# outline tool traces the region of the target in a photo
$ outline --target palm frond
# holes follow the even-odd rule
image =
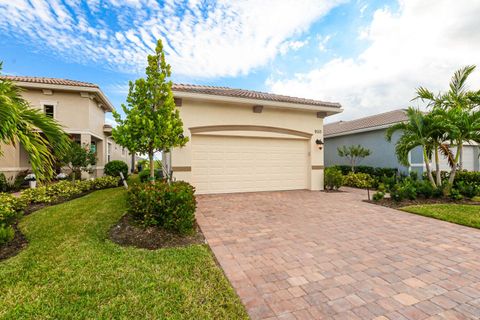
[[[453,76],[450,83],[450,90],[456,95],[460,95],[465,89],[465,85],[468,78],[471,73],[475,70],[476,66],[474,65],[464,66],[463,68],[456,71]]]
[[[452,151],[447,144],[440,144],[439,147],[440,152],[447,160],[450,167],[452,169],[455,164],[454,155]]]

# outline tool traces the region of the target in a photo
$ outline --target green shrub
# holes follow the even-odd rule
[[[9,188],[9,186],[7,180],[5,176],[5,174],[0,172],[0,192],[7,192]]]
[[[12,240],[13,240],[15,232],[12,226],[6,226],[0,225],[0,245],[10,242]]]
[[[375,201],[379,201],[383,199],[385,195],[386,194],[382,191],[377,191],[377,192],[373,194],[372,199]]]
[[[147,168],[139,173],[139,178],[141,182],[145,182],[149,181],[150,172]],[[163,178],[163,171],[160,169],[155,169],[154,172],[155,179],[156,181],[164,179]]]
[[[460,181],[455,184],[455,188],[457,189],[460,194],[467,198],[471,199],[478,195],[480,195],[480,185],[478,185],[474,182],[472,182]]]
[[[429,181],[425,180],[417,180],[415,184],[417,194],[425,198],[429,198],[433,197],[435,192],[435,188],[433,187]]]
[[[8,242],[12,240],[14,236],[14,231],[12,226],[17,220],[25,207],[25,203],[21,200],[9,194],[4,193],[0,193],[0,245]]]
[[[90,180],[76,181],[74,182],[65,180],[52,184],[31,189],[26,189],[22,192],[20,197],[24,202],[29,204],[42,203],[48,204],[70,199],[71,198],[91,190],[96,190],[108,188],[118,187],[119,183],[119,178],[117,177],[106,176]]]
[[[86,179],[88,180],[75,181],[75,185],[83,192],[86,192],[94,189],[94,185],[95,181],[94,179]]]
[[[334,167],[329,167],[331,168],[326,168],[324,173],[325,177],[324,176],[325,183],[324,181],[325,187],[329,190],[337,190],[342,186],[343,182],[343,177],[342,172],[338,169]]]
[[[29,204],[42,203],[50,203],[54,202],[54,197],[53,197],[47,193],[47,187],[45,186],[36,186],[38,187],[31,189],[33,188],[26,189],[22,191],[20,196],[23,200]]]
[[[458,183],[462,182],[467,183],[471,183],[480,186],[480,172],[476,171],[468,171],[462,170],[464,171],[457,171],[455,177],[454,186],[455,188]]]
[[[458,190],[454,188],[453,187],[450,191],[449,197],[454,200],[461,200],[465,197],[458,191],[460,190]]]
[[[412,179],[408,178],[403,180],[395,185],[393,187],[390,191],[390,195],[393,200],[399,202],[405,199],[414,200],[417,198],[417,192],[415,183]]]
[[[120,177],[120,172],[122,172],[125,179],[128,177],[128,165],[124,162],[119,160],[115,160],[107,163],[104,168],[104,173],[109,176],[118,177]]]
[[[121,180],[117,177],[107,176],[103,176],[105,177],[100,177],[93,180],[93,187],[96,191],[101,189],[118,187]]]
[[[146,226],[157,225],[169,230],[184,234],[190,233],[194,230],[196,202],[194,194],[194,187],[187,183],[182,181],[178,181],[169,183],[162,181],[158,181],[153,184],[147,183],[135,184],[129,188],[127,199],[128,212],[136,219],[140,221]]]
[[[397,175],[398,171],[398,169],[394,168],[383,168],[379,167],[363,166],[356,166],[355,168],[355,172],[358,173],[364,173],[368,174],[373,177],[379,179],[384,176],[388,177],[392,177]],[[340,165],[334,166],[341,171],[343,175],[346,175],[352,172],[351,167],[352,166]]]
[[[358,188],[370,188],[374,186],[375,181],[369,174],[363,173],[356,173],[350,172],[350,173],[346,175],[343,179],[343,184],[346,186]]]

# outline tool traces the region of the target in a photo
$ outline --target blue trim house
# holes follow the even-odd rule
[[[338,156],[337,148],[346,145],[360,145],[371,150],[371,155],[363,159],[359,164],[368,166],[379,167],[398,168],[400,172],[408,173],[411,171],[415,171],[421,174],[424,170],[423,156],[420,147],[413,150],[409,153],[410,167],[405,167],[398,162],[395,152],[395,145],[400,135],[399,131],[393,136],[391,144],[385,140],[386,129],[396,123],[408,120],[404,109],[398,109],[392,111],[349,121],[340,121],[324,125],[325,153],[325,166],[342,165],[348,165],[347,160]],[[471,171],[479,171],[479,146],[466,144],[461,158],[462,162],[462,168]],[[440,166],[441,170],[449,170],[448,164],[446,159],[441,159]]]

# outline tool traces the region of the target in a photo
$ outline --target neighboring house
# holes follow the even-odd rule
[[[112,160],[122,160],[131,166],[131,157],[127,150],[116,144],[111,137],[112,126],[105,124],[105,113],[113,111],[113,106],[97,85],[91,83],[62,79],[50,78],[11,76],[1,76],[0,79],[12,80],[16,85],[22,89],[22,96],[29,102],[32,107],[40,109],[46,114],[59,122],[72,139],[84,145],[89,145],[96,151],[97,164],[93,167],[94,177],[103,175],[104,164]],[[1,145],[4,154],[0,159],[0,172],[4,172],[8,176],[12,176],[21,171],[31,168],[27,154],[22,146]]]
[[[401,135],[400,131],[394,134],[391,144],[385,140],[386,129],[396,123],[407,120],[406,109],[399,109],[388,112],[349,121],[342,121],[326,124],[324,128],[325,142],[325,166],[342,165],[347,165],[347,159],[338,156],[337,147],[361,144],[360,145],[371,150],[371,155],[363,159],[359,164],[360,165],[379,167],[398,168],[401,172],[407,173],[414,170],[420,174],[425,170],[422,152],[420,148],[416,148],[409,153],[410,167],[402,166],[398,161],[395,152],[395,145]],[[462,164],[462,168],[471,171],[479,171],[479,149],[478,145],[472,144],[473,145],[466,144],[461,157]],[[441,158],[440,165],[441,170],[449,170],[448,164],[445,158]]]
[[[340,104],[252,91],[218,87],[175,84],[172,89],[184,126],[184,135],[189,137],[189,141],[185,147],[173,149],[171,153],[164,155],[164,162],[173,172],[174,178],[192,183],[199,194],[302,189],[317,190],[323,189],[324,150],[323,145],[323,121],[326,116],[342,112]]]

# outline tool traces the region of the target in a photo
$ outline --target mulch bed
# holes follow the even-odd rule
[[[124,246],[130,246],[152,250],[163,248],[182,247],[194,244],[205,244],[205,238],[197,224],[195,230],[195,234],[186,236],[171,232],[159,227],[141,227],[130,215],[125,214],[116,225],[112,227],[109,233],[110,239],[117,244]]]
[[[26,238],[21,232],[18,228],[17,224],[13,226],[13,227],[15,231],[14,239],[6,244],[0,246],[0,261],[7,259],[16,255],[17,254],[28,245],[28,242]]]
[[[466,199],[459,200],[455,200],[447,198],[431,198],[427,199],[423,198],[419,198],[415,200],[403,200],[400,202],[396,202],[389,198],[385,198],[379,201],[367,200],[363,200],[363,201],[374,204],[392,208],[399,208],[412,205],[438,204],[459,204],[476,205],[480,205],[480,202],[478,202]]]

